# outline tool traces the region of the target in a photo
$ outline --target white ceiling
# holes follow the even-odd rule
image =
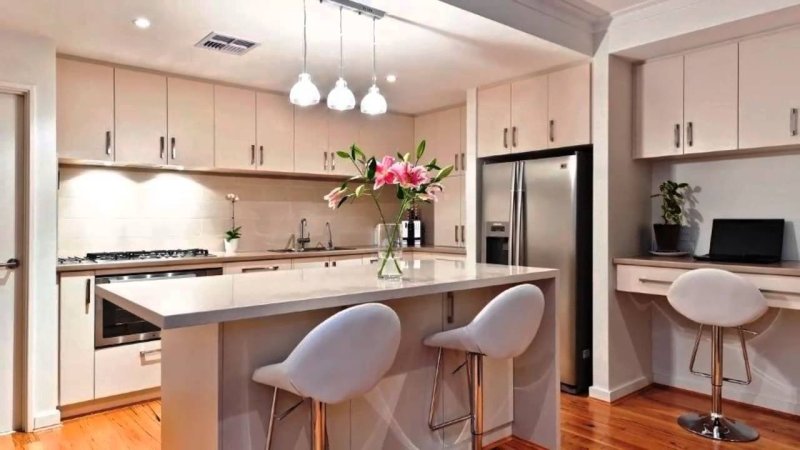
[[[652,0],[582,0],[593,5],[607,12],[612,14],[619,11],[629,8],[633,6],[649,2]]]
[[[0,28],[7,28],[53,37],[60,53],[220,80],[287,93],[301,68],[302,28],[302,1],[296,0],[0,0]],[[579,60],[586,57],[546,41],[436,0],[372,0],[369,4],[387,11],[389,16],[377,23],[379,82],[392,110],[412,114],[463,102],[465,89],[510,78]],[[338,8],[312,0],[308,0],[309,52],[309,70],[324,96],[334,82],[338,69]],[[345,77],[359,98],[364,94],[371,77],[371,23],[369,19],[345,12]],[[212,30],[260,42],[260,46],[244,56],[236,56],[195,48],[194,44]],[[149,30],[139,30],[130,23],[136,16],[147,16],[153,23]],[[395,73],[399,80],[392,86],[381,79],[388,73]]]

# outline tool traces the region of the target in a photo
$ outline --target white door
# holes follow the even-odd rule
[[[18,237],[20,233],[21,193],[20,162],[24,128],[23,119],[24,104],[22,96],[7,94],[0,94],[0,205],[4,205],[0,210],[0,265],[10,259],[19,257]],[[22,287],[17,270],[6,267],[0,267],[0,435],[15,429],[21,428],[21,400],[22,326],[21,321],[22,303],[20,295]]]

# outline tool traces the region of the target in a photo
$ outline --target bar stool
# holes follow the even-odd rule
[[[513,358],[522,354],[528,347],[537,333],[544,312],[544,295],[538,287],[531,285],[518,285],[503,292],[497,296],[482,309],[472,322],[463,327],[433,334],[424,340],[424,345],[439,348],[429,412],[429,428],[434,431],[469,420],[471,421],[472,445],[473,450],[481,450],[484,430],[483,419],[483,356],[498,359]],[[464,416],[446,421],[439,424],[434,423],[439,374],[441,369],[443,349],[462,351],[467,354],[468,380],[470,392],[470,412]]]
[[[766,300],[756,286],[745,278],[723,270],[705,268],[691,271],[679,276],[668,291],[667,297],[674,309],[691,320],[700,324],[696,337],[690,364],[690,373],[712,379],[712,402],[710,414],[686,413],[678,418],[679,425],[690,432],[715,440],[737,442],[755,441],[759,436],[758,432],[744,423],[722,416],[722,381],[744,385],[748,385],[752,380],[744,333],[742,326],[759,318],[767,311]],[[730,327],[737,328],[746,370],[746,381],[723,377],[723,330]],[[711,374],[695,371],[694,365],[699,344],[704,326],[711,326]]]
[[[379,382],[392,365],[399,347],[401,331],[400,321],[396,313],[389,307],[381,304],[371,303],[348,308],[328,318],[309,333],[283,362],[262,367],[254,371],[253,381],[274,387],[273,398],[267,433],[266,450],[271,447],[278,391],[284,390],[304,399],[279,416],[279,420],[296,408],[306,399],[311,399],[312,450],[323,450],[327,449],[326,405],[346,401],[369,391]]]

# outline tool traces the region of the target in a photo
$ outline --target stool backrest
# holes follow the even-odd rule
[[[674,281],[667,294],[668,299],[673,308],[686,317],[695,322],[706,325],[725,327],[738,327],[753,321],[762,316],[768,308],[765,298],[757,287],[749,280],[743,277],[724,270],[709,268],[703,268],[690,271],[681,275]]]
[[[325,403],[338,403],[360,395],[370,390],[378,383],[393,364],[400,342],[401,328],[398,316],[391,308],[383,304],[371,303],[348,308],[330,317],[311,331],[290,354],[285,363],[289,377],[300,392],[306,393],[311,397]]]
[[[504,359],[516,357],[523,353],[530,344],[538,331],[544,311],[544,295],[538,287],[528,284],[524,284],[508,289],[497,296],[484,307],[471,323],[467,326],[469,334],[483,354],[493,358]]]

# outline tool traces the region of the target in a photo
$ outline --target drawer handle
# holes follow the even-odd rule
[[[258,267],[244,268],[242,269],[242,273],[254,272],[271,271],[275,271],[279,270],[279,266],[275,265],[276,266],[264,267]]]
[[[764,294],[768,294],[789,295],[796,295],[794,296],[800,295],[800,292],[796,292],[779,290],[763,289],[758,289]]]
[[[161,353],[161,349],[152,349],[154,350],[150,350],[140,351],[139,353],[141,358],[144,358],[149,355],[155,354],[159,354]]]
[[[643,278],[639,278],[639,282],[641,283],[645,283],[662,284],[668,285],[672,284],[672,281],[662,280]]]

